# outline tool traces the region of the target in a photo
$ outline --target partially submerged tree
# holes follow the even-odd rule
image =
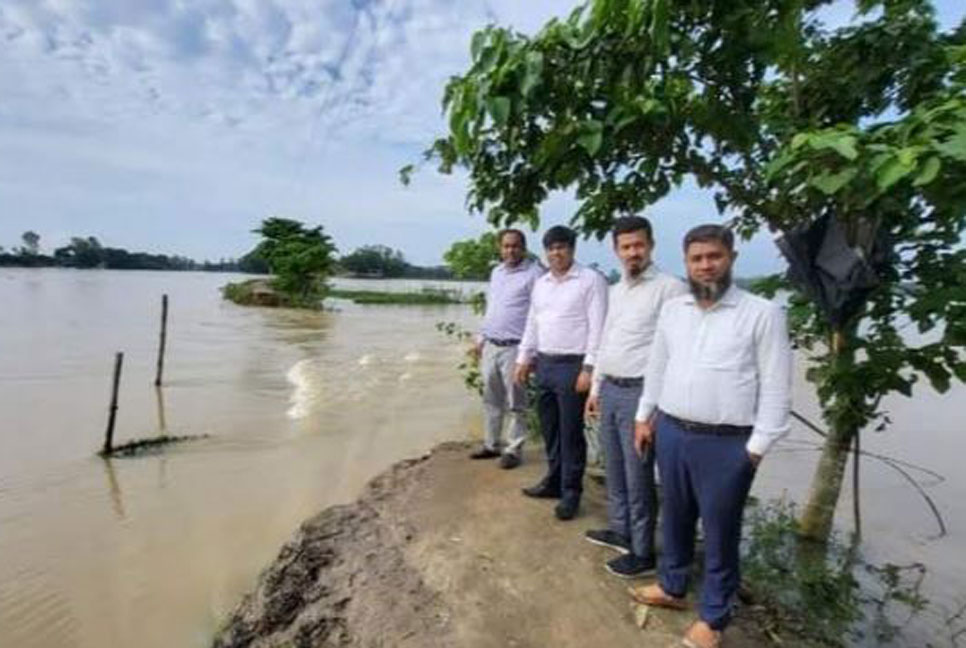
[[[552,190],[574,190],[580,205],[571,223],[587,236],[604,237],[616,213],[643,210],[689,180],[713,190],[718,208],[746,238],[764,227],[784,232],[833,222],[856,257],[886,259],[846,317],[831,317],[814,291],[793,294],[790,319],[794,339],[807,354],[829,432],[801,522],[804,535],[821,540],[829,535],[850,445],[872,423],[886,424],[880,399],[895,391],[909,396],[921,375],[942,392],[953,377],[966,381],[966,253],[962,244],[966,217],[966,22],[951,33],[940,33],[928,0],[858,0],[856,24],[830,30],[820,23],[815,12],[832,0],[592,0],[563,20],[552,20],[533,38],[491,25],[472,37],[470,70],[448,82],[442,99],[450,130],[426,152],[444,174],[459,166],[469,171],[468,205],[496,227],[539,222],[539,206]],[[905,319],[916,325],[919,337],[901,332]],[[400,172],[405,183],[414,168]]]
[[[310,305],[325,296],[325,279],[331,274],[336,248],[328,235],[324,234],[322,226],[310,228],[295,220],[273,217],[263,221],[261,227],[253,231],[262,235],[263,239],[249,255],[253,258],[265,259],[274,275],[273,287],[286,295],[297,305]]]

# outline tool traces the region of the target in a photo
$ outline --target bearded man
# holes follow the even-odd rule
[[[663,551],[659,567],[659,583],[640,589],[635,597],[646,604],[683,610],[694,551],[696,521],[700,517],[705,538],[704,578],[699,600],[699,618],[686,632],[683,644],[692,648],[717,648],[730,618],[739,583],[739,549],[743,509],[758,465],[775,442],[789,431],[791,376],[791,354],[783,310],[777,305],[732,285],[732,268],[736,257],[733,232],[719,225],[702,225],[688,232],[683,243],[691,294],[669,300],[661,311],[645,374],[644,389],[635,418],[635,443],[640,452],[653,443],[664,490]]]

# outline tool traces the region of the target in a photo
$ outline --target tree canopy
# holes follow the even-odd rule
[[[744,237],[764,228],[784,231],[829,217],[843,224],[853,248],[870,255],[856,232],[874,231],[870,240],[887,241],[889,262],[864,308],[848,322],[831,324],[802,293],[792,297],[791,320],[794,338],[809,357],[830,433],[803,522],[806,534],[820,539],[828,534],[844,468],[845,451],[861,429],[881,417],[880,399],[893,391],[909,395],[921,375],[943,392],[953,377],[966,381],[966,252],[962,243],[966,217],[966,22],[943,34],[928,0],[857,0],[854,23],[831,30],[820,22],[818,11],[832,0],[591,0],[564,19],[552,20],[533,37],[493,25],[472,36],[470,69],[449,81],[442,96],[449,128],[425,153],[444,174],[462,166],[469,174],[468,206],[498,228],[522,221],[537,226],[541,202],[554,190],[573,190],[579,205],[571,223],[587,236],[604,237],[616,213],[642,211],[688,180],[713,191],[718,209]],[[920,336],[901,331],[903,317],[912,320]],[[414,169],[410,165],[400,172],[405,183]]]
[[[493,267],[499,263],[500,259],[496,234],[492,232],[487,232],[475,239],[466,239],[454,242],[444,254],[444,260],[455,277],[462,279],[487,280]]]
[[[339,264],[343,270],[355,274],[391,278],[403,276],[406,272],[408,264],[401,252],[384,245],[366,245],[339,259]]]

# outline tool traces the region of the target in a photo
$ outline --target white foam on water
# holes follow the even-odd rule
[[[409,372],[405,372],[399,376],[398,379],[400,382],[404,382],[409,380],[412,376]]]
[[[422,357],[420,353],[416,351],[412,351],[404,356],[404,361],[411,363],[419,361]]]
[[[374,357],[370,354],[366,354],[359,358],[358,363],[361,366],[367,366],[373,363]]]
[[[293,392],[289,399],[290,406],[286,414],[289,419],[298,420],[307,417],[311,410],[313,378],[311,368],[311,360],[304,359],[295,363],[286,374],[287,381],[293,385]]]

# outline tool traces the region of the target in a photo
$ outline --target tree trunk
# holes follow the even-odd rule
[[[855,436],[860,431],[853,426],[839,422],[834,422],[826,439],[819,462],[813,477],[808,501],[799,522],[800,534],[804,537],[824,544],[829,538],[833,527],[835,510],[839,499],[851,445]],[[851,362],[851,350],[847,349],[844,333],[837,331],[832,336],[832,349],[837,361]],[[848,394],[841,394],[838,398],[848,398]]]

